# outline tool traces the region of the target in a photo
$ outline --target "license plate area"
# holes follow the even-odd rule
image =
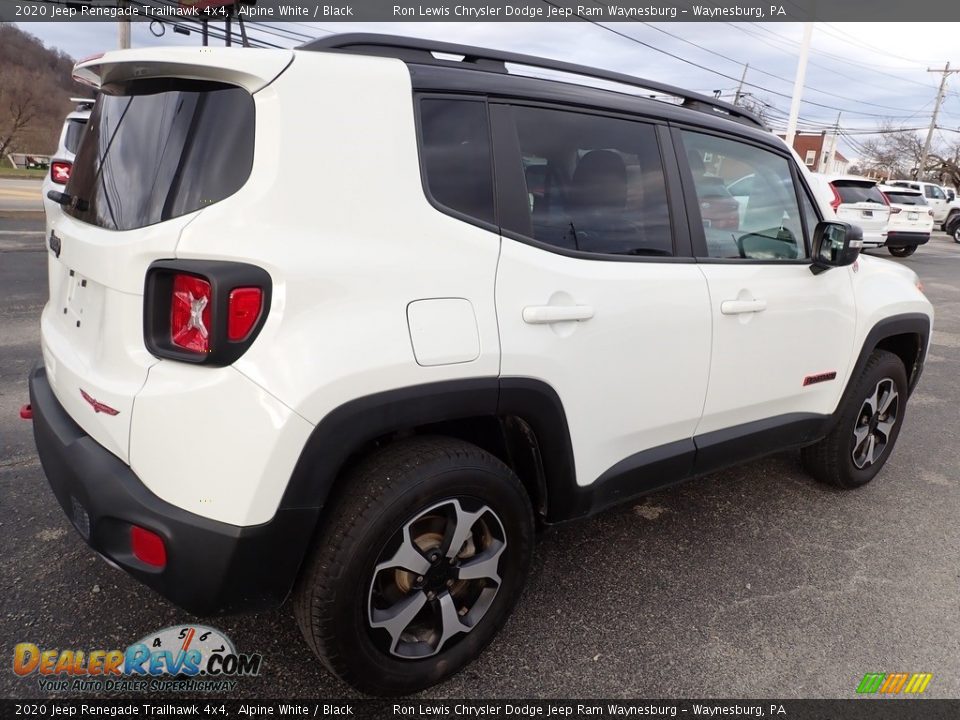
[[[82,358],[89,359],[96,350],[97,345],[101,340],[100,335],[105,287],[74,270],[65,270],[60,288],[60,301],[56,310],[65,338],[69,340],[73,350]]]
[[[867,218],[872,218],[873,216],[873,211],[871,210],[862,210],[861,213],[862,217]]]
[[[67,324],[82,327],[85,301],[88,294],[87,289],[90,281],[70,269],[65,288],[65,294],[63,312],[66,317]]]
[[[918,219],[918,213],[916,212],[909,212],[908,215],[908,220],[914,221]]]

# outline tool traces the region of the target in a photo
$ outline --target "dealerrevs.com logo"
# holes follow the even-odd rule
[[[148,635],[123,650],[42,649],[36,644],[26,642],[15,645],[13,656],[13,672],[22,677],[36,676],[40,691],[99,692],[153,692],[160,691],[209,692],[228,692],[236,689],[238,677],[251,677],[259,674],[262,662],[261,654],[239,654],[230,639],[218,630],[204,625],[170,626]]]

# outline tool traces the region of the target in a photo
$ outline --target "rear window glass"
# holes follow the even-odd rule
[[[105,86],[92,113],[85,141],[81,144],[66,191],[74,200],[65,212],[82,221],[113,230],[128,230],[143,227],[193,212],[230,196],[246,182],[252,167],[255,124],[254,100],[244,89],[212,82],[165,79],[135,82],[119,86]]]
[[[852,203],[869,202],[881,204],[886,204],[881,193],[875,184],[860,183],[848,181],[834,181],[832,184],[840,197],[842,203]]]
[[[891,203],[906,205],[927,205],[925,198],[922,195],[902,193],[893,191],[887,191],[885,194]]]
[[[66,122],[66,131],[64,137],[64,145],[65,149],[72,153],[76,153],[85,128],[87,123],[83,120],[76,119]]]

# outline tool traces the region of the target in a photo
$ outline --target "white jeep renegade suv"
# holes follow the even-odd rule
[[[49,239],[50,298],[42,316],[42,360],[30,382],[36,444],[54,494],[81,535],[96,551],[188,611],[208,615],[275,606],[290,597],[307,642],[331,671],[365,692],[393,695],[429,686],[463,667],[491,640],[519,596],[533,551],[535,521],[554,523],[584,516],[683,480],[778,450],[800,448],[811,475],[846,489],[869,483],[890,456],[924,363],[933,315],[913,272],[879,259],[858,258],[859,230],[825,218],[790,150],[747,112],[676,88],[583,67],[468,47],[381,36],[339,36],[292,51],[200,48],[142,49],[111,53],[79,65],[76,73],[102,89],[78,155]],[[564,71],[675,97],[674,103],[504,71],[505,63]]]

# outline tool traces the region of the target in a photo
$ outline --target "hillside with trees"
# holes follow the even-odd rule
[[[0,164],[7,165],[7,154],[15,152],[50,154],[56,149],[59,134],[65,115],[73,108],[68,98],[80,96],[90,97],[90,89],[75,83],[71,77],[74,60],[61,51],[46,47],[39,39],[10,23],[0,23],[0,141]]]

